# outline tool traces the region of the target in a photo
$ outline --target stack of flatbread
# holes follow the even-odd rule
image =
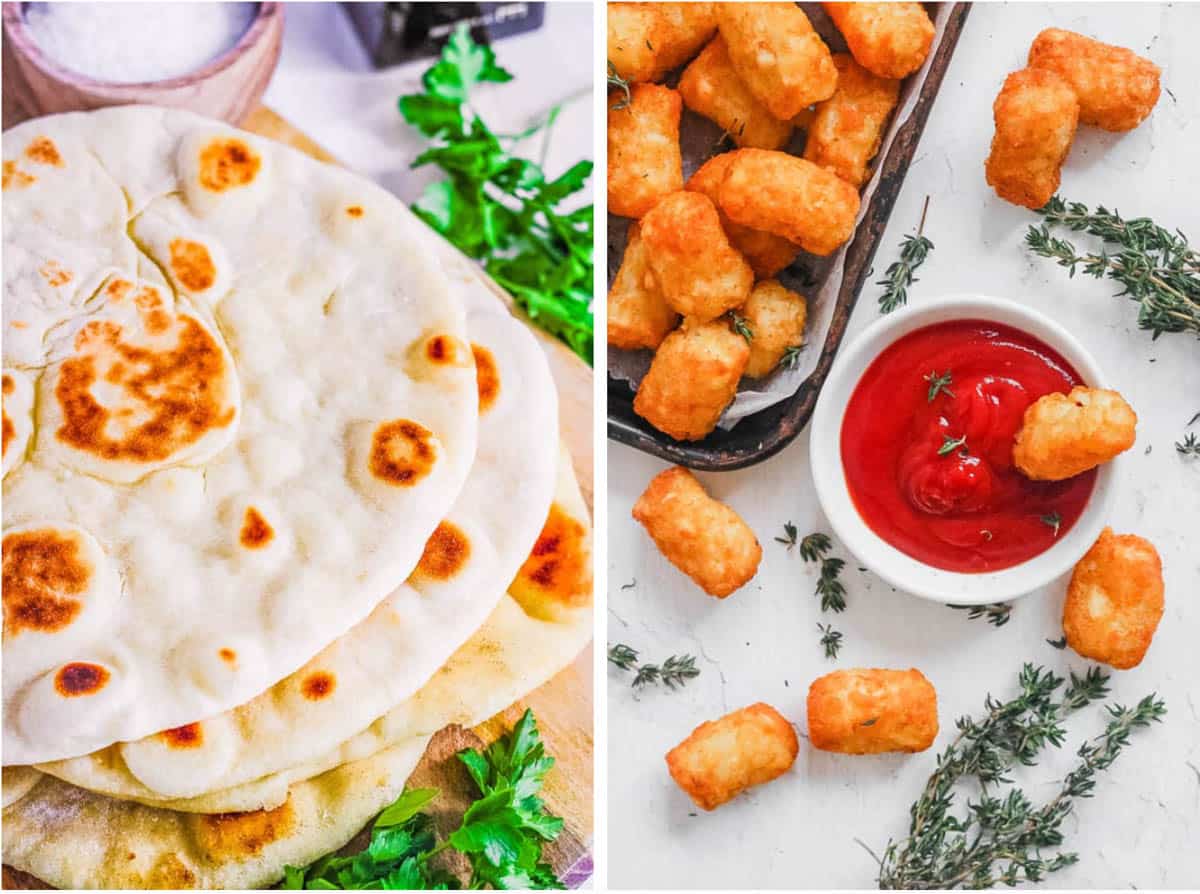
[[[546,359],[530,332],[390,194],[359,178],[276,144],[189,114],[152,107],[129,107],[32,120],[6,133],[3,142],[3,856],[6,863],[61,888],[256,887],[338,848],[399,794],[431,735],[449,723],[475,725],[520,698],[569,663],[590,639],[591,565],[589,515],[559,437],[557,396]]]

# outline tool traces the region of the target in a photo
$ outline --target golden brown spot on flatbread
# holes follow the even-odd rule
[[[23,188],[30,185],[36,181],[35,177],[18,168],[15,161],[3,161],[2,175],[0,175],[0,189],[8,190],[10,187]]]
[[[470,555],[470,542],[465,533],[452,523],[441,521],[428,540],[418,565],[418,571],[424,576],[439,580],[446,580],[458,573]]]
[[[356,205],[346,207],[346,213],[350,216],[356,218],[362,217],[364,213],[364,209],[360,206]]]
[[[25,156],[36,163],[58,167],[63,167],[65,163],[52,140],[44,136],[38,136],[25,149]]]
[[[210,860],[221,862],[246,858],[260,854],[267,846],[287,836],[295,825],[295,816],[290,799],[274,809],[248,812],[205,815],[195,815],[197,842]]]
[[[47,262],[39,269],[39,272],[51,287],[60,287],[70,282],[73,277],[70,271],[65,269],[55,261],[52,260]]]
[[[141,887],[150,890],[161,890],[190,889],[195,887],[197,879],[193,871],[183,864],[181,860],[173,853],[167,853],[160,857],[154,864]],[[129,853],[127,859],[131,860],[135,859],[135,854]]]
[[[129,293],[132,289],[133,285],[130,281],[122,279],[113,279],[105,288],[105,292],[110,302],[118,303],[122,301]]]
[[[205,188],[215,193],[244,186],[253,181],[261,166],[261,157],[243,141],[235,138],[221,138],[211,141],[201,152],[199,158],[199,183]]]
[[[500,378],[493,354],[490,350],[472,342],[472,351],[475,359],[479,407],[480,414],[486,411],[494,404],[500,389]]]
[[[10,443],[16,436],[15,426],[5,410],[2,414],[2,449],[0,449],[0,455],[7,455],[7,453]],[[3,377],[3,395],[7,396],[13,393],[15,389],[15,381],[6,373]]]
[[[235,650],[227,647],[224,647],[217,651],[220,658],[227,663],[232,664],[236,662],[237,654]]]
[[[305,697],[311,700],[320,700],[330,696],[336,687],[336,678],[332,673],[325,671],[316,671],[305,677],[301,684],[301,688]]]
[[[200,723],[193,723],[163,731],[158,734],[170,748],[187,749],[200,747],[203,743],[203,730]]]
[[[272,527],[255,507],[251,506],[246,509],[240,535],[240,541],[245,548],[252,549],[258,549],[266,546],[274,538],[274,531]]]
[[[165,332],[170,326],[170,318],[164,309],[164,302],[161,294],[158,289],[150,286],[143,286],[136,294],[134,301],[147,332],[153,335],[159,335]]]
[[[78,535],[64,534],[51,527],[8,534],[2,539],[4,636],[14,636],[25,630],[52,633],[63,629],[71,624],[82,609],[80,598],[86,591],[95,571],[82,555]]]
[[[432,432],[414,421],[401,419],[382,424],[375,431],[369,462],[370,471],[377,478],[388,484],[396,486],[411,486],[429,473],[436,458]]]
[[[155,350],[121,341],[121,326],[110,321],[93,321],[82,328],[76,338],[76,355],[63,362],[55,392],[65,418],[55,435],[68,445],[106,459],[147,462],[162,461],[214,430],[233,423],[236,408],[223,402],[218,383],[227,375],[226,360],[214,338],[192,317],[179,317],[177,342],[171,349]],[[146,420],[114,437],[106,431],[113,413],[93,397],[90,388],[97,378],[96,355],[102,352],[117,358],[106,372],[110,383],[118,364],[123,366],[118,383],[126,400],[138,406]],[[155,315],[162,310],[148,310],[147,329],[157,325]]]
[[[169,247],[170,253],[170,267],[178,281],[187,289],[194,292],[203,291],[211,287],[216,280],[216,268],[208,249],[204,244],[180,238],[172,239]]]
[[[29,327],[29,323],[25,321],[12,321],[10,324],[11,327],[17,329],[25,329]]]
[[[551,507],[547,520],[529,556],[518,573],[517,584],[533,588],[544,598],[548,598],[558,603],[571,606],[587,604],[591,596],[591,575],[589,557],[585,544],[587,534],[586,527],[555,503]]]
[[[85,662],[73,662],[62,667],[56,675],[54,684],[57,692],[64,697],[77,697],[95,694],[106,686],[111,675],[107,669],[99,665]]]
[[[457,355],[455,339],[444,335],[436,335],[429,339],[426,345],[426,355],[431,362],[439,364],[452,364],[456,362]]]

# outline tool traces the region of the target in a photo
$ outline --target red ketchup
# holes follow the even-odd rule
[[[1028,480],[1012,463],[1012,446],[1027,406],[1049,392],[1067,392],[1082,379],[1064,358],[1040,340],[1009,326],[980,320],[961,320],[932,325],[908,334],[884,350],[865,371],[848,404],[841,431],[841,454],[850,495],[865,523],[886,542],[925,564],[957,572],[987,572],[1014,566],[1047,550],[1070,529],[1085,508],[1095,483],[1096,470],[1057,483]],[[943,381],[931,400],[930,393],[939,379]]]

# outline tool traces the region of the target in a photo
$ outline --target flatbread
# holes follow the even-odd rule
[[[43,770],[81,787],[151,803],[187,799],[248,783],[318,759],[418,690],[438,670],[450,652],[482,625],[536,542],[555,492],[557,397],[546,359],[532,334],[475,279],[462,296],[469,307],[468,332],[479,370],[481,416],[478,457],[453,509],[434,534],[414,575],[363,621],[296,672],[257,697],[225,714],[131,743],[121,743],[80,758],[40,765]],[[198,813],[253,809],[245,800],[211,808],[214,799],[200,797]],[[272,785],[276,805],[292,780],[323,772],[336,764],[326,762],[317,770]]]
[[[74,761],[41,766],[42,770],[90,790],[159,807],[198,813],[244,811],[275,807],[284,800],[289,786],[345,763],[360,760],[411,736],[431,734],[449,723],[476,726],[545,682],[573,660],[591,638],[591,604],[592,580],[590,523],[565,447],[560,449],[555,497],[542,533],[514,583],[483,626],[415,696],[399,704],[364,729],[311,760],[237,786],[182,799],[166,799],[137,780],[117,752],[103,752],[86,763]]]
[[[408,211],[386,190],[269,141],[184,112],[148,107],[124,107],[32,120],[4,135],[4,370],[31,382],[33,401],[4,400],[15,436],[26,431],[26,449],[4,456],[4,761],[20,764],[68,758],[230,710],[287,676],[364,618],[415,569],[427,541],[460,492],[475,453],[478,399],[464,313]],[[433,625],[421,632],[435,643],[444,632]]]
[[[241,889],[266,886],[281,879],[285,865],[303,866],[345,845],[373,816],[398,797],[427,746],[428,737],[419,737],[293,786],[287,800],[275,810],[210,816],[167,811],[98,796],[48,776],[27,795],[3,811],[3,862],[59,888],[142,889],[183,888]]]

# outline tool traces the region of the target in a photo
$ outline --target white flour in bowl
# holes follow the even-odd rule
[[[198,70],[232,48],[248,28],[257,11],[258,3],[243,2],[73,3],[28,3],[25,8],[26,23],[40,49],[64,67],[95,80],[111,83],[141,83],[176,78]]]

